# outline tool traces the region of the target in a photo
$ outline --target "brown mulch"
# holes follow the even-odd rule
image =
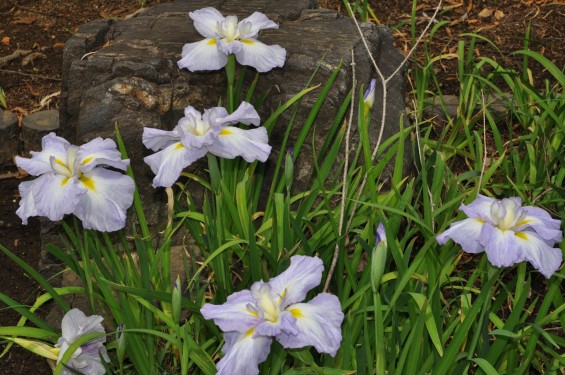
[[[0,85],[5,91],[9,110],[21,117],[41,109],[58,109],[63,50],[65,41],[83,24],[96,19],[125,17],[139,9],[139,0],[1,0],[0,5]],[[449,23],[438,30],[430,46],[433,55],[447,55],[456,53],[458,42],[465,38],[464,33],[478,33],[494,42],[498,49],[485,42],[478,43],[473,51],[474,57],[489,56],[504,66],[521,70],[522,57],[512,52],[523,48],[527,30],[530,26],[529,48],[542,54],[560,68],[564,66],[564,46],[565,2],[545,0],[446,0],[437,20]],[[15,212],[19,198],[17,191],[18,179],[0,179],[0,242],[32,265],[37,265],[40,249],[38,220],[30,220],[29,226],[22,226]],[[411,24],[412,1],[384,0],[369,0],[370,5],[376,16],[371,22],[388,25],[392,29],[397,48],[406,54],[412,45]],[[40,292],[36,284],[6,257],[0,254],[0,291],[25,304],[30,304]],[[13,349],[0,360],[0,374],[51,374],[48,365],[21,349]],[[436,65],[444,93],[456,94],[458,89],[456,60],[445,59]],[[416,33],[424,29],[438,2],[430,0],[420,0],[416,10],[417,18]],[[16,324],[17,314],[8,310],[0,302],[0,326]],[[543,86],[543,80],[550,76],[538,65],[532,64],[536,85]],[[318,0],[321,6],[345,12],[343,2],[338,0]],[[13,165],[0,166],[0,176],[17,171]],[[423,63],[423,54],[420,48],[413,57],[414,63]],[[168,0],[150,0],[149,5],[164,2]]]
[[[561,69],[565,66],[565,0],[444,0],[434,25],[438,22],[447,22],[435,34],[430,45],[432,55],[437,56],[442,55],[453,56],[457,53],[458,43],[462,40],[469,41],[470,37],[464,34],[478,34],[494,43],[495,47],[485,41],[479,41],[473,51],[474,57],[489,56],[504,67],[522,71],[522,56],[512,53],[524,48],[528,27],[530,28],[529,39],[529,49],[540,53]],[[412,45],[412,1],[380,0],[370,0],[369,5],[378,19],[369,17],[369,21],[389,26],[393,31],[395,46],[407,55]],[[457,59],[443,59],[441,63],[435,65],[444,94],[458,94]],[[435,0],[419,0],[416,9],[416,38],[426,26],[439,2]],[[535,86],[544,87],[544,80],[550,78],[549,73],[539,65],[532,63],[531,67]],[[329,0],[318,0],[319,4],[346,13],[343,1]],[[424,56],[423,51],[420,47],[412,58],[414,62],[422,64]]]

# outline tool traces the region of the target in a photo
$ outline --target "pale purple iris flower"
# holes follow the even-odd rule
[[[97,138],[79,147],[71,144],[54,133],[50,133],[42,138],[42,152],[31,152],[32,158],[16,157],[16,164],[31,175],[39,177],[31,181],[22,182],[19,186],[19,191],[22,198],[17,213],[24,223],[32,216],[44,216],[54,221],[60,220],[67,214],[74,214],[81,220],[85,229],[92,229],[109,232],[119,230],[125,226],[126,212],[133,202],[134,182],[129,176],[104,168],[109,167],[120,170],[126,170],[130,160],[122,160],[114,142],[110,139]]]
[[[205,304],[200,311],[206,319],[212,319],[224,332],[225,345],[222,349],[224,356],[217,364],[218,375],[234,374],[250,375],[259,373],[258,365],[266,360],[274,336],[284,348],[300,348],[311,345],[319,352],[335,356],[340,346],[342,337],[341,326],[344,317],[339,300],[336,296],[328,293],[320,293],[307,303],[301,303],[308,292],[320,283],[324,267],[320,257],[292,256],[289,268],[278,276],[267,282],[260,281],[253,284],[250,289],[234,293],[227,298],[227,302],[221,305]]]
[[[376,232],[376,240],[375,242],[377,247],[380,243],[383,243],[386,248],[388,242],[387,241],[386,233],[384,225],[382,222],[379,222]]]
[[[83,312],[75,308],[66,313],[63,318],[61,323],[62,335],[55,346],[61,348],[59,354],[57,363],[59,363],[70,345],[82,336],[91,333],[106,333],[101,323],[103,320],[102,316],[95,315],[87,317]],[[65,365],[85,375],[102,375],[106,373],[101,357],[107,362],[110,361],[104,344],[106,340],[106,336],[102,336],[86,343],[77,349],[73,354],[70,360],[67,361]],[[74,373],[65,368],[61,374],[64,375],[72,375]]]
[[[153,186],[171,187],[179,177],[182,170],[209,152],[217,156],[230,159],[241,156],[248,162],[259,160],[264,163],[270,154],[271,148],[268,144],[268,137],[266,128],[262,127],[244,130],[230,125],[238,123],[258,126],[260,122],[259,115],[250,103],[242,102],[238,109],[230,115],[224,107],[217,107],[205,110],[203,115],[192,107],[185,108],[184,113],[185,117],[180,119],[177,126],[171,131],[149,128],[144,128],[142,139],[144,145],[154,151],[162,150],[152,155],[145,157],[144,160],[156,175],[153,181]]]
[[[190,18],[194,21],[194,27],[205,39],[199,42],[185,44],[182,51],[182,59],[177,62],[179,68],[186,68],[191,71],[216,70],[223,68],[227,63],[229,54],[234,54],[240,64],[253,67],[259,72],[266,72],[276,67],[283,67],[286,56],[286,50],[278,45],[265,45],[256,39],[260,30],[265,29],[277,29],[278,25],[266,17],[263,13],[257,12],[239,22],[236,16],[225,17],[215,8],[208,7],[189,13]]]
[[[376,80],[377,79],[372,79],[368,88],[365,92],[364,95],[364,106],[367,111],[368,111],[373,108],[375,98]]]
[[[523,261],[528,261],[548,279],[561,266],[563,255],[559,248],[554,246],[562,240],[562,233],[559,220],[554,219],[543,209],[530,206],[522,206],[522,200],[518,197],[507,198],[499,200],[479,195],[470,205],[461,205],[460,210],[467,214],[468,218],[451,224],[450,228],[436,238],[439,244],[444,244],[450,239],[461,245],[464,251],[471,253],[479,253],[485,251],[490,262],[496,267],[507,267]]]

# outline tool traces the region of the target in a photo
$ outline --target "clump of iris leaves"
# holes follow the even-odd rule
[[[344,315],[342,346],[336,356],[321,355],[310,348],[286,350],[274,342],[269,358],[259,366],[262,374],[533,374],[563,374],[565,338],[564,267],[547,280],[525,263],[503,270],[490,266],[485,255],[469,256],[454,242],[439,246],[434,237],[463,216],[456,209],[480,194],[498,197],[520,196],[526,205],[540,206],[557,219],[564,219],[565,100],[562,94],[565,82],[562,70],[540,54],[525,48],[514,53],[524,58],[521,70],[507,69],[492,58],[473,56],[474,45],[485,38],[469,33],[459,40],[456,56],[459,93],[457,115],[448,117],[440,124],[427,109],[431,103],[442,103],[442,93],[434,69],[450,56],[432,56],[424,41],[425,58],[422,65],[409,67],[413,111],[404,119],[397,134],[382,144],[373,163],[362,157],[371,153],[369,142],[363,142],[350,156],[345,197],[341,197],[343,158],[338,156],[345,140],[345,125],[352,92],[344,100],[321,149],[315,149],[315,167],[307,190],[293,194],[293,164],[302,153],[302,146],[316,136],[313,124],[339,71],[338,67],[324,85],[315,89],[304,81],[304,89],[262,122],[271,133],[282,111],[292,113],[286,127],[303,126],[296,143],[288,144],[288,130],[274,166],[274,175],[266,187],[265,165],[238,160],[221,160],[209,154],[206,177],[186,172],[174,188],[175,198],[173,224],[164,234],[150,232],[138,194],[134,200],[137,222],[133,229],[133,241],[121,232],[118,243],[107,235],[79,229],[79,225],[65,225],[65,246],[49,245],[49,250],[81,278],[83,287],[54,287],[2,245],[0,249],[40,283],[45,292],[29,307],[0,293],[0,300],[23,316],[16,327],[0,327],[0,337],[21,337],[53,343],[61,335],[37,315],[51,300],[66,312],[70,307],[63,297],[76,294],[86,296],[93,310],[105,316],[112,327],[127,326],[126,344],[118,351],[115,332],[108,333],[109,374],[212,374],[223,343],[221,331],[199,313],[204,302],[223,304],[230,293],[247,288],[255,281],[278,275],[287,268],[293,254],[317,255],[329,266],[337,242],[340,254],[329,290],[339,297]],[[171,236],[184,229],[195,243],[186,247],[181,319],[173,319],[170,265]],[[384,222],[388,241],[386,263],[379,285],[371,285],[370,259],[378,223]],[[299,125],[292,122],[305,96],[317,98],[306,122]],[[493,93],[504,99],[507,114],[497,118],[488,99]],[[339,235],[340,204],[344,204],[346,219],[357,206],[346,234]],[[234,97],[251,101],[258,94],[240,84]],[[546,69],[552,77],[544,82],[534,82],[529,70]],[[405,154],[411,153],[412,172],[403,175]],[[205,192],[203,198],[190,195],[196,185]],[[428,41],[445,24],[441,22],[432,27]],[[360,83],[354,97],[363,98],[363,87]],[[358,190],[365,175],[368,181],[362,193]],[[3,358],[11,345],[7,339]],[[118,144],[127,156],[118,134]],[[369,131],[361,127],[361,137]],[[385,173],[388,163],[394,167]],[[321,292],[321,285],[311,295]]]

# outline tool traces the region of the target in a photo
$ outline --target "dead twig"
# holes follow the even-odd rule
[[[45,96],[41,99],[39,108],[34,111],[37,111],[43,109],[44,107],[48,107],[48,109],[52,99],[53,98],[59,96],[61,92],[59,91],[57,91],[55,92]]]
[[[12,70],[4,69],[0,69],[0,72],[15,74],[43,79],[57,81],[61,81],[61,79],[59,78],[44,76],[33,74],[26,73]]]
[[[9,55],[4,57],[0,57],[0,67],[4,66],[5,65],[11,61],[19,58],[22,56],[30,54],[33,51],[29,50],[26,50],[18,49]]]
[[[21,179],[27,176],[22,174],[19,171],[17,172],[9,172],[2,174],[0,174],[0,180],[4,180],[16,178],[17,179]]]
[[[345,218],[345,211],[347,191],[347,177],[349,165],[350,140],[350,136],[354,112],[354,104],[356,88],[356,75],[354,54],[354,50],[351,50],[352,81],[351,100],[350,110],[345,139],[345,161],[343,172],[343,178],[341,196],[341,201],[339,225],[338,231],[340,236],[344,235],[343,229]],[[339,253],[339,241],[336,241],[332,262],[329,269],[323,291],[327,292],[336,266]]]
[[[380,128],[378,138],[375,146],[371,155],[371,160],[374,160],[381,143],[384,130],[387,111],[387,95],[388,83],[393,79],[395,75],[399,73],[403,67],[409,60],[424,36],[435,21],[442,4],[442,0],[440,0],[433,14],[428,23],[408,53],[403,60],[393,72],[387,77],[384,76],[371,53],[371,50],[358,22],[356,18],[352,17],[367,53],[380,81],[382,93],[382,113],[380,121]],[[366,184],[368,174],[365,174],[359,188],[357,198],[355,201],[346,226],[342,232],[340,224],[340,235],[347,233],[352,223],[362,193]],[[327,291],[335,268],[339,254],[339,249],[336,245],[336,250],[333,255],[332,262],[329,270],[324,288],[324,291]],[[350,3],[346,2],[349,12],[353,13]],[[344,213],[342,209],[340,221],[343,220]],[[342,200],[346,199],[345,195],[342,195]],[[353,107],[353,97],[351,104]],[[355,79],[352,84],[355,85]]]
[[[380,128],[376,144],[371,155],[371,160],[374,160],[381,143],[385,125],[385,121],[387,113],[387,95],[388,83],[396,74],[400,72],[402,68],[411,57],[424,36],[436,19],[442,4],[442,0],[440,0],[433,14],[428,23],[410,50],[403,60],[396,69],[395,71],[385,78],[372,55],[369,47],[357,20],[353,17],[354,22],[374,68],[379,78],[381,85],[382,95],[382,113],[380,123]],[[351,225],[359,200],[357,199],[354,204],[346,229],[346,232]],[[367,180],[367,175],[365,175],[359,187],[358,198],[361,196]]]

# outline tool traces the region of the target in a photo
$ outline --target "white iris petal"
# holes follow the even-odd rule
[[[170,132],[156,129],[145,128],[141,139],[146,147],[159,152],[143,158],[156,176],[153,181],[153,186],[170,187],[175,183],[184,169],[209,152],[217,156],[232,159],[241,155],[247,162],[261,161],[266,162],[272,148],[268,144],[267,130],[263,127],[245,130],[226,125],[239,123],[258,126],[260,122],[259,115],[250,103],[242,102],[238,109],[229,115],[225,108],[217,107],[206,109],[203,114],[192,107],[185,108],[184,112],[185,116],[180,119],[174,130]]]
[[[252,66],[260,72],[265,72],[277,67],[282,67],[286,58],[286,51],[278,45],[267,46],[256,40],[259,30],[278,28],[277,24],[267,18],[264,14],[257,12],[239,22],[236,16],[223,17],[216,9],[210,7],[188,13],[190,17],[194,22],[194,26],[199,33],[206,38],[200,42],[188,43],[183,47],[181,60],[177,63],[180,69],[185,68],[191,71],[216,70],[224,67],[227,63],[227,55],[234,54],[240,64]]]
[[[212,319],[224,332],[225,345],[222,349],[224,356],[217,364],[218,374],[259,374],[258,365],[267,358],[272,337],[276,338],[285,348],[297,348],[312,345],[320,352],[335,356],[341,344],[341,324],[344,318],[339,300],[336,296],[323,292],[308,303],[299,303],[306,297],[306,293],[320,283],[323,270],[323,264],[320,258],[304,256],[292,256],[290,268],[268,282],[259,281],[253,284],[250,290],[246,290],[230,295],[225,303],[220,305],[205,304],[200,311],[206,319]]]
[[[45,216],[54,221],[63,219],[64,215],[73,213],[82,220],[85,228],[103,231],[114,231],[125,227],[125,211],[131,206],[133,198],[133,180],[128,176],[104,169],[105,166],[125,170],[130,160],[122,160],[114,142],[108,139],[97,138],[80,147],[72,145],[62,138],[50,133],[41,140],[44,148],[41,152],[32,153],[32,159],[17,158],[16,163],[23,169],[38,174],[39,178],[21,185],[22,199],[17,213],[25,224],[29,216]],[[106,176],[111,176],[112,192],[122,192],[119,194],[106,194],[100,195]],[[80,203],[85,201],[85,196],[98,204],[87,205]],[[97,218],[94,222],[88,219],[93,217]]]
[[[542,209],[529,206],[522,206],[522,200],[518,197],[506,198],[501,200],[497,200],[479,195],[475,201],[468,205],[462,205],[460,209],[467,214],[469,218],[453,223],[450,228],[436,238],[439,244],[444,244],[449,238],[463,247],[464,251],[475,253],[485,250],[490,262],[497,267],[507,267],[523,261],[528,261],[548,279],[559,268],[562,261],[562,254],[560,249],[551,247],[563,239],[559,221],[552,219],[550,215]]]

